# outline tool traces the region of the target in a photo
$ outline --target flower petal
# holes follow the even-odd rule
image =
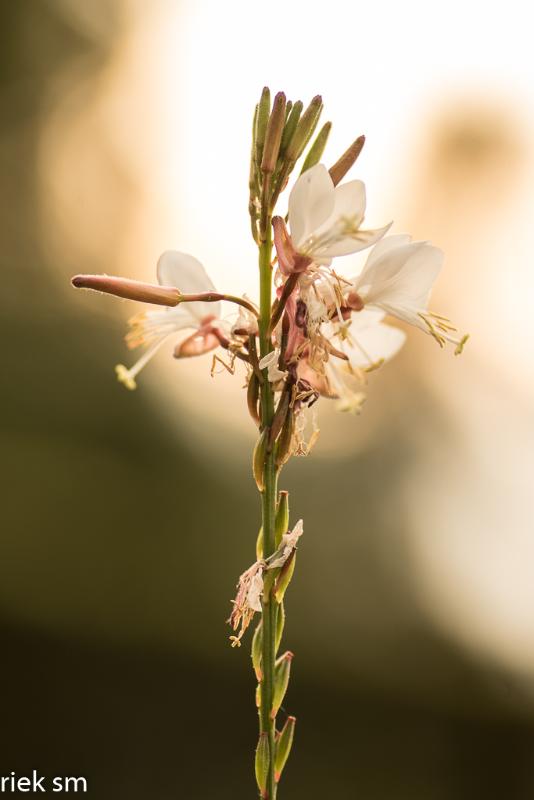
[[[367,263],[353,288],[363,297],[365,303],[375,305],[389,311],[393,308],[418,310],[426,308],[432,286],[443,265],[443,251],[424,242],[404,244],[386,250],[383,254]]]
[[[183,294],[196,294],[215,290],[214,285],[200,261],[188,254],[175,251],[166,251],[160,256],[157,266],[157,273],[159,284],[166,286],[173,286],[179,289]],[[221,312],[220,303],[213,303],[193,302],[186,305],[193,319],[200,321],[206,316],[213,314],[218,317]]]
[[[346,343],[343,348],[352,367],[356,369],[365,369],[391,359],[401,348],[406,338],[405,333],[398,328],[382,323],[378,323],[357,331],[351,336],[352,340],[350,344]]]
[[[318,237],[331,228],[340,220],[346,219],[356,228],[360,225],[364,218],[366,205],[366,194],[365,185],[361,180],[356,180],[337,186],[334,191],[334,206],[331,214],[320,227],[313,232]]]
[[[288,206],[290,230],[293,242],[296,249],[328,219],[334,209],[335,199],[334,184],[325,166],[318,164],[302,174],[295,184],[290,194]]]
[[[218,347],[220,343],[216,335],[209,331],[198,331],[193,334],[177,345],[174,351],[174,357],[178,359],[200,356]]]
[[[355,253],[372,245],[384,236],[390,228],[392,223],[387,225],[378,229],[364,230],[360,229],[356,230],[353,234],[341,237],[333,243],[325,246],[314,251],[314,261],[322,264],[324,258],[327,264],[332,258]]]

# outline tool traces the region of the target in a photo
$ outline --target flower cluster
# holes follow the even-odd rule
[[[157,278],[161,287],[177,287],[179,299],[175,306],[134,316],[126,340],[131,349],[144,344],[147,349],[131,369],[119,364],[116,369],[119,380],[129,389],[136,388],[135,378],[167,338],[188,331],[173,351],[176,358],[198,356],[219,348],[227,352],[230,370],[238,358],[246,365],[253,417],[260,382],[266,378],[280,397],[286,392],[292,419],[290,453],[304,454],[308,448],[301,435],[306,423],[303,414],[320,396],[337,399],[340,410],[358,411],[364,398],[365,375],[393,357],[404,344],[405,332],[383,321],[386,315],[419,328],[434,337],[440,346],[451,343],[459,354],[468,336],[459,336],[446,318],[428,310],[429,294],[443,264],[443,252],[426,242],[412,242],[408,235],[386,235],[391,225],[370,229],[363,227],[366,203],[365,186],[359,179],[336,185],[327,167],[318,163],[301,174],[289,194],[287,219],[276,215],[272,221],[276,261],[273,278],[276,296],[271,312],[271,351],[261,359],[257,358],[258,307],[245,299],[219,295],[201,263],[190,255],[173,251],[162,254],[157,266]],[[338,273],[334,260],[367,249],[370,253],[360,271],[346,277]],[[220,318],[222,299],[242,303],[233,324]]]

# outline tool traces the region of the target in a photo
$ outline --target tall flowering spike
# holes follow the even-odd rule
[[[454,344],[456,355],[461,352],[468,337],[459,335],[446,318],[429,311],[427,307],[432,287],[442,268],[444,255],[441,250],[425,242],[412,242],[408,235],[396,235],[385,238],[373,248],[360,275],[353,279],[346,293],[348,305],[378,309],[405,322],[420,328],[434,337],[442,347],[447,342]]]
[[[427,310],[431,288],[442,267],[443,253],[426,242],[412,242],[408,236],[384,236],[390,225],[374,229],[365,228],[366,192],[362,181],[341,182],[358,157],[366,140],[360,135],[329,170],[320,162],[332,124],[323,125],[310,147],[323,108],[321,96],[314,97],[306,109],[300,101],[290,102],[280,91],[272,103],[269,88],[264,88],[254,113],[249,170],[249,208],[251,232],[258,249],[259,295],[257,304],[247,298],[217,292],[202,265],[193,256],[169,250],[158,261],[157,285],[108,276],[75,276],[73,285],[163,307],[142,313],[131,319],[127,342],[131,349],[145,344],[146,349],[134,367],[116,366],[118,378],[129,389],[135,388],[137,374],[169,337],[180,333],[173,355],[182,360],[222,347],[212,361],[212,376],[218,364],[232,374],[240,367],[242,383],[246,390],[246,407],[258,432],[251,468],[261,497],[262,519],[256,546],[256,561],[240,575],[230,617],[232,645],[237,647],[256,614],[262,615],[251,642],[252,665],[258,682],[256,693],[260,731],[255,760],[256,779],[262,800],[276,800],[279,781],[293,742],[295,718],[289,716],[280,734],[276,730],[276,718],[287,689],[293,655],[289,650],[277,659],[285,624],[284,596],[295,570],[297,550],[303,527],[300,519],[290,532],[287,491],[277,494],[279,472],[292,455],[308,455],[317,439],[316,404],[320,397],[335,399],[340,410],[358,413],[362,407],[369,373],[395,356],[404,344],[405,332],[383,321],[387,314],[426,331],[442,345],[450,342],[459,353],[468,337],[459,335],[446,318]],[[333,260],[372,247],[364,268],[351,280],[332,267]],[[301,173],[288,194],[288,211],[274,208],[301,156]],[[238,306],[238,312],[221,318],[221,300]]]
[[[220,303],[195,301],[181,304],[174,308],[145,312],[132,317],[129,322],[130,330],[126,337],[126,342],[131,349],[143,344],[148,346],[147,350],[130,369],[121,364],[115,367],[118,380],[129,389],[136,389],[136,376],[169,337],[185,330],[194,329],[195,333],[185,342],[177,356],[182,357],[200,355],[219,346],[219,342],[213,331],[216,322],[221,310]],[[159,285],[163,287],[178,287],[180,295],[191,294],[195,295],[215,291],[214,285],[200,262],[191,255],[174,251],[167,251],[159,258],[157,266],[157,276]]]

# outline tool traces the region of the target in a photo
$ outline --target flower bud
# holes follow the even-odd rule
[[[272,174],[275,169],[279,152],[285,120],[285,115],[286,99],[284,93],[280,92],[275,97],[271,114],[269,119],[265,136],[261,166],[261,171],[264,173]]]
[[[105,275],[77,275],[72,278],[72,285],[76,288],[90,289],[123,298],[141,302],[173,307],[180,303],[183,296],[178,289],[164,286],[151,284],[124,278]]]
[[[296,719],[293,715],[288,717],[276,741],[275,760],[275,781],[278,783],[290,753],[293,742]]]
[[[285,611],[283,603],[280,603],[277,607],[276,627],[275,638],[275,654],[278,650],[281,642],[285,623]]]
[[[362,135],[356,139],[334,165],[329,170],[330,175],[335,187],[340,182],[354,164],[358,157],[365,143],[365,136]]]
[[[277,602],[282,603],[288,586],[293,576],[296,560],[296,550],[293,551],[280,571],[274,590],[274,595]]]
[[[263,638],[262,629],[262,622],[260,621],[255,630],[252,641],[251,652],[252,663],[256,678],[259,683],[262,679],[262,672],[261,667]]]
[[[275,662],[275,667],[273,693],[273,705],[271,711],[271,718],[275,719],[286,693],[289,681],[291,666],[291,662],[294,656],[293,652],[287,651]]]
[[[302,112],[303,104],[301,101],[297,101],[292,107],[284,128],[280,149],[280,156],[284,156],[288,146],[294,134]]]
[[[322,156],[328,140],[332,125],[332,122],[326,122],[321,129],[309,151],[304,162],[301,172],[301,175],[303,173],[320,162]]]
[[[282,535],[288,531],[289,523],[289,492],[282,490],[279,495],[275,519],[275,548],[279,547],[281,541]]]
[[[262,492],[264,489],[264,468],[269,429],[265,428],[256,443],[253,454],[253,474],[259,491]]]
[[[255,128],[254,133],[255,155],[257,168],[260,169],[262,158],[265,139],[269,117],[271,101],[270,100],[270,91],[268,87],[264,87],[260,101],[257,107],[257,114],[255,114]]]
[[[255,772],[257,784],[262,798],[267,798],[267,783],[270,759],[269,737],[267,732],[261,732],[256,750],[255,763]]]
[[[294,134],[288,146],[286,155],[288,160],[292,162],[296,162],[306,147],[315,129],[323,107],[321,95],[313,98],[305,112],[300,118]]]

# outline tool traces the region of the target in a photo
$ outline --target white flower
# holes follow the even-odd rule
[[[265,356],[259,361],[259,366],[261,370],[267,368],[268,378],[269,382],[275,385],[286,378],[288,372],[280,370],[278,365],[280,354],[278,350],[273,350]]]
[[[194,329],[195,333],[182,343],[178,357],[184,357],[201,354],[217,347],[219,343],[213,332],[214,323],[220,315],[220,303],[209,303],[201,301],[182,303],[175,307],[149,311],[135,316],[130,322],[131,329],[126,338],[129,347],[134,348],[142,344],[148,345],[148,349],[130,369],[119,363],[115,368],[118,380],[131,390],[136,388],[135,378],[169,336],[183,330]],[[213,291],[215,288],[201,263],[193,256],[175,251],[165,251],[159,259],[157,266],[157,278],[160,285],[176,287],[184,294],[196,294]]]
[[[364,230],[360,227],[364,218],[366,203],[365,187],[363,181],[355,180],[335,187],[328,171],[324,165],[318,164],[300,175],[290,194],[288,213],[292,244],[296,252],[301,256],[307,257],[316,264],[329,265],[334,257],[351,254],[366,248],[380,239],[387,231],[390,225],[375,230]]]
[[[348,305],[358,311],[364,307],[378,309],[399,319],[420,328],[434,337],[442,347],[447,341],[456,345],[455,353],[460,353],[468,337],[455,335],[455,329],[446,318],[428,311],[428,303],[432,287],[442,267],[444,255],[442,251],[426,242],[412,242],[408,235],[395,235],[385,238],[373,248],[360,275],[353,279],[347,293]]]
[[[397,354],[405,342],[406,337],[403,331],[382,322],[384,312],[369,310],[355,314],[349,324],[337,325],[331,323],[322,327],[322,331],[326,337],[335,342],[336,347],[347,359],[332,357],[326,362],[325,372],[330,396],[338,398],[338,409],[355,413],[359,411],[365,399],[365,394],[361,391],[362,374],[377,368]]]

